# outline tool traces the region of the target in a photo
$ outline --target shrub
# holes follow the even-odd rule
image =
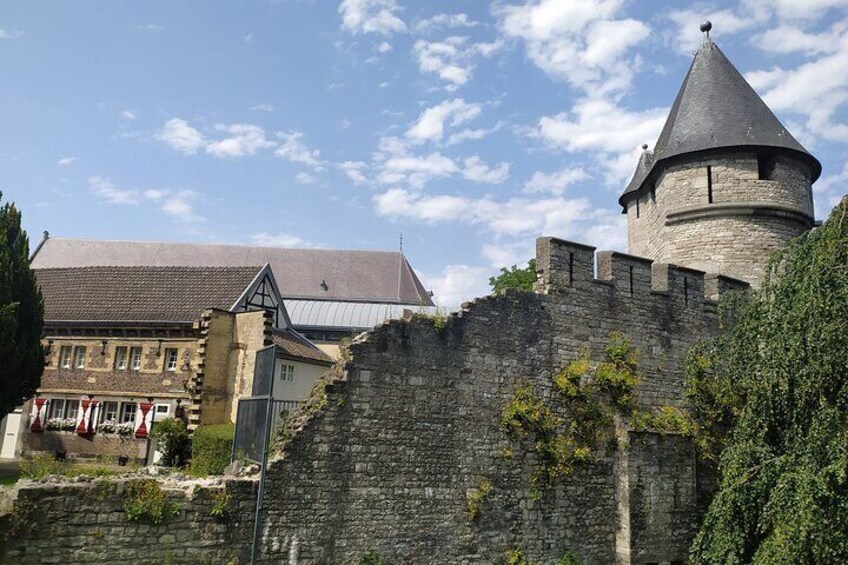
[[[40,479],[49,475],[62,474],[65,470],[66,466],[62,462],[56,461],[53,455],[47,454],[40,454],[31,459],[22,461],[20,465],[21,477],[29,479]]]
[[[369,549],[368,551],[360,556],[357,562],[357,565],[390,565],[391,563],[389,560],[373,549]]]
[[[234,424],[228,423],[227,424],[200,426],[195,430],[192,442],[192,460],[191,471],[194,476],[217,475],[223,474],[224,470],[230,462],[233,444],[235,428]]]
[[[180,509],[178,504],[168,501],[165,493],[154,479],[144,479],[127,483],[124,501],[124,507],[129,521],[140,521],[145,520],[155,525],[166,523],[178,514]]]
[[[491,482],[487,479],[483,479],[480,483],[478,487],[467,493],[467,509],[469,521],[476,522],[480,516],[482,503],[484,502],[491,492],[492,486]]]
[[[158,442],[158,449],[162,454],[161,464],[172,467],[182,467],[185,463],[190,447],[190,442],[187,430],[185,424],[181,420],[171,418],[156,422],[150,436]]]

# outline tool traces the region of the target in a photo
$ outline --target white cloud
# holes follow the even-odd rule
[[[342,28],[353,34],[366,33],[375,33],[386,36],[399,32],[406,31],[406,25],[397,15],[400,9],[395,0],[343,0],[339,6],[338,10],[342,17]]]
[[[496,244],[490,243],[484,244],[482,251],[482,255],[490,262],[490,266],[498,269],[514,265],[522,267],[526,265],[529,259],[535,256],[534,241],[530,238],[523,238],[521,240],[509,243],[500,243]]]
[[[201,132],[189,125],[187,121],[179,118],[172,118],[166,122],[161,131],[157,134],[157,138],[180,152],[187,154],[194,154],[200,149],[205,146],[206,142]]]
[[[438,141],[442,139],[446,123],[451,126],[458,126],[474,119],[482,112],[479,105],[466,103],[463,99],[459,98],[446,101],[423,111],[417,120],[406,132],[407,137],[416,141]]]
[[[753,87],[760,91],[766,104],[776,112],[791,112],[806,116],[806,129],[823,138],[838,141],[848,141],[848,125],[836,121],[835,115],[848,99],[848,75],[845,71],[848,66],[848,32],[843,24],[832,29],[834,36],[825,43],[827,52],[794,68],[786,69],[777,67],[767,70],[748,73],[746,77]]]
[[[509,178],[510,163],[503,162],[493,167],[489,167],[480,157],[475,155],[465,159],[462,174],[465,179],[480,183],[495,184],[501,184]]]
[[[323,163],[320,159],[320,150],[310,150],[302,141],[304,136],[302,132],[294,131],[289,132],[278,132],[277,136],[281,141],[274,153],[275,155],[286,159],[292,162],[304,164],[318,170],[323,169]]]
[[[421,274],[422,282],[434,292],[434,301],[441,307],[451,310],[455,310],[464,302],[489,294],[488,278],[492,274],[490,269],[465,265],[447,265],[440,274],[429,276]]]
[[[130,109],[120,112],[121,117],[128,120],[133,121],[137,119],[137,115],[135,111],[133,110],[128,110]]]
[[[337,166],[353,181],[355,185],[361,185],[367,183],[368,180],[363,171],[367,168],[367,163],[360,161],[344,161]]]
[[[253,155],[260,149],[274,146],[275,144],[267,139],[264,131],[261,127],[250,124],[234,124],[230,125],[218,124],[214,127],[218,131],[230,134],[230,137],[217,141],[211,142],[205,147],[206,152],[219,158],[236,158]]]
[[[544,173],[540,171],[535,172],[531,178],[525,184],[523,189],[525,193],[548,193],[556,195],[562,195],[567,188],[574,183],[585,180],[590,177],[581,167],[568,167],[552,173]]]
[[[23,35],[23,31],[12,31],[0,29],[0,40],[4,40],[4,39],[8,40],[15,39]]]
[[[305,172],[299,172],[295,177],[296,181],[301,184],[314,184],[318,180],[315,176]]]
[[[842,158],[845,163],[841,171],[833,174],[824,176],[813,185],[815,210],[816,217],[820,219],[826,219],[829,215],[831,211],[848,193],[848,163],[848,159]]]
[[[421,72],[435,74],[441,79],[450,83],[446,89],[454,90],[468,82],[471,77],[474,67],[474,59],[478,56],[489,57],[503,45],[500,41],[489,43],[469,43],[467,37],[453,36],[440,41],[430,41],[422,39],[416,41],[414,48]]]
[[[649,30],[645,23],[632,19],[617,19],[625,0],[528,0],[524,4],[501,6],[495,9],[501,29],[506,36],[522,40],[525,44],[528,56],[533,63],[554,78],[565,80],[576,87],[593,90],[596,94],[627,90],[640,61],[632,52],[632,48],[648,37]]]
[[[477,26],[478,22],[471,20],[466,13],[458,13],[454,14],[440,14],[418,22],[415,26],[416,31],[425,32],[443,28],[472,28]]]
[[[90,191],[108,204],[123,205],[136,205],[149,204],[156,205],[160,211],[181,221],[194,223],[205,221],[203,217],[196,213],[191,202],[199,196],[194,190],[181,190],[175,191],[160,189],[128,189],[117,187],[109,177],[92,176],[87,181]]]
[[[705,20],[711,21],[713,25],[711,32],[711,38],[727,37],[744,30],[754,27],[760,23],[759,17],[749,11],[745,16],[737,15],[732,9],[713,10],[692,9],[688,10],[673,10],[667,16],[675,25],[675,29],[671,31],[670,38],[675,50],[682,55],[690,57],[703,41],[703,34],[699,29],[700,24]]]
[[[502,129],[504,123],[500,121],[490,128],[465,129],[459,132],[450,135],[446,144],[449,146],[458,144],[470,140],[478,140],[483,138]]]
[[[377,48],[379,52],[384,54],[385,53],[391,52],[393,48],[391,44],[385,41],[384,41]]]
[[[267,113],[273,112],[275,108],[272,104],[268,103],[261,103],[256,105],[249,108],[249,110],[254,111],[269,112]]]
[[[846,22],[838,22],[829,30],[819,33],[810,33],[800,28],[785,24],[765,31],[754,38],[753,43],[761,50],[773,53],[785,53],[802,52],[808,55],[816,55],[824,53],[831,53],[838,50],[840,37],[846,28]]]
[[[746,14],[751,14],[759,18],[773,15],[782,21],[796,21],[801,20],[812,21],[820,18],[831,9],[848,6],[848,0],[743,0],[741,7]]]
[[[570,112],[541,118],[533,134],[552,145],[573,153],[586,152],[592,153],[605,170],[607,184],[614,184],[627,181],[635,169],[640,151],[638,147],[644,143],[654,143],[658,136],[667,117],[668,108],[657,108],[641,111],[630,111],[602,98],[584,98],[577,101]]]
[[[67,166],[77,161],[77,157],[70,156],[68,157],[64,157],[58,160],[57,164],[59,165],[57,166]]]
[[[274,233],[262,232],[250,234],[249,238],[252,245],[264,247],[312,248],[317,247],[298,236],[283,232]]]
[[[450,176],[458,172],[459,168],[453,160],[437,152],[422,156],[404,155],[396,155],[388,158],[379,165],[381,169],[376,180],[382,184],[394,184],[407,183],[414,188],[421,188],[432,179]]]

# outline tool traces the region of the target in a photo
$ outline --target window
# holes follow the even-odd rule
[[[74,367],[78,369],[85,369],[85,362],[86,346],[78,346],[74,348]]]
[[[281,380],[284,382],[292,382],[294,374],[295,368],[293,365],[283,364],[281,367]]]
[[[72,419],[76,420],[78,413],[79,405],[79,401],[75,400],[66,400],[65,414],[65,418]]]
[[[51,399],[49,409],[48,415],[48,419],[59,418],[64,418],[65,406],[65,399]]]
[[[640,216],[640,200],[637,196],[636,203],[636,218],[639,218]]]
[[[131,369],[135,371],[140,370],[141,366],[142,349],[139,347],[130,348],[130,361]]]
[[[117,347],[115,357],[115,370],[126,370],[128,365],[128,351],[127,347]]]
[[[174,348],[167,348],[165,351],[165,371],[176,371],[178,359],[178,350]]]
[[[155,407],[155,415],[157,421],[168,417],[170,410],[170,406],[166,404],[157,404]]]
[[[108,421],[115,422],[117,415],[118,407],[118,403],[113,401],[106,401],[101,404],[100,418],[99,419],[101,423]]]
[[[758,167],[758,180],[774,180],[775,166],[775,157],[764,155],[757,155]]]
[[[714,203],[713,196],[713,188],[712,175],[711,166],[708,165],[706,168],[707,172],[707,183],[708,199],[708,203]]]
[[[71,346],[63,346],[60,348],[59,363],[59,367],[62,368],[69,369],[71,366]]]
[[[121,403],[120,417],[119,424],[134,422],[136,414],[137,408],[135,403]]]

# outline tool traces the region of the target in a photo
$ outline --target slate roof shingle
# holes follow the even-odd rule
[[[34,271],[44,297],[46,321],[136,322],[153,321],[185,322],[197,320],[203,311],[210,308],[230,309],[263,267],[256,266],[226,267],[111,267],[58,268],[40,269]]]
[[[275,330],[272,335],[273,343],[281,348],[286,356],[291,358],[307,360],[312,362],[317,361],[328,366],[332,365],[333,361],[329,356],[313,344],[295,332],[288,330]]]
[[[32,268],[39,270],[48,268],[102,266],[184,266],[207,267],[212,266],[233,267],[270,264],[282,295],[286,298],[306,298],[314,300],[340,300],[365,301],[432,306],[432,300],[404,256],[398,252],[309,249],[296,249],[205,244],[65,239],[48,238],[39,248],[32,259]],[[321,286],[322,280],[328,286],[325,291]]]
[[[715,43],[706,38],[696,53],[653,151],[653,157],[646,171],[641,160],[635,174],[620,198],[619,203],[624,206],[630,195],[639,191],[658,164],[664,160],[680,155],[713,149],[750,146],[772,148],[793,153],[810,166],[813,182],[821,175],[821,164],[788,131]]]

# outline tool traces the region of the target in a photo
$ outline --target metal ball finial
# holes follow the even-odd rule
[[[703,22],[700,26],[700,31],[706,33],[709,37],[709,33],[712,28],[712,23],[708,20]]]
[[[649,144],[645,143],[641,146],[644,152],[645,151],[648,149],[648,145]]]

